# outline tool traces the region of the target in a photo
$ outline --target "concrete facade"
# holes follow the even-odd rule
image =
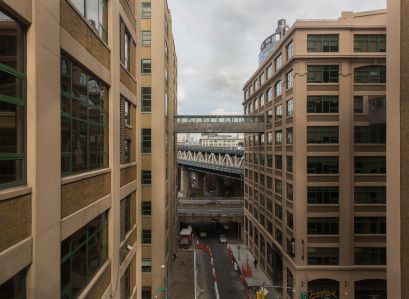
[[[273,282],[274,288],[282,293],[283,298],[300,298],[301,292],[308,292],[308,298],[317,298],[317,291],[327,292],[328,298],[367,298],[373,290],[386,299],[386,263],[385,258],[386,236],[385,226],[386,204],[382,201],[372,205],[358,200],[359,190],[384,190],[386,185],[385,164],[386,148],[384,136],[380,140],[357,142],[356,127],[373,125],[371,119],[373,100],[379,98],[384,102],[386,88],[384,71],[385,57],[386,10],[357,13],[343,12],[338,20],[298,20],[281,38],[270,55],[246,83],[244,87],[244,110],[246,115],[263,115],[265,119],[264,134],[245,134],[245,212],[244,229],[245,243]],[[383,41],[378,50],[373,51],[358,49],[355,35],[368,36],[381,36]],[[382,79],[373,83],[358,79],[360,68],[368,70],[373,67],[382,70]],[[322,134],[317,142],[311,131],[318,127],[335,127],[336,141],[324,141]],[[381,222],[379,231],[361,231],[359,221],[365,219],[377,219]],[[382,166],[373,170],[360,170],[360,161],[378,160]],[[335,111],[321,105],[324,97],[332,97],[337,105]],[[332,188],[336,195],[333,202],[322,200],[325,188]],[[362,261],[362,252],[378,252],[376,261]],[[323,66],[334,66],[333,82]],[[378,120],[378,125],[385,126],[384,122]],[[333,161],[326,166],[324,161]],[[332,171],[330,165],[336,165]]]
[[[409,90],[407,85],[409,64],[407,58],[409,51],[409,42],[408,33],[409,1],[403,0],[399,1],[388,1],[388,33],[387,74],[388,78],[387,93],[387,120],[388,124],[387,133],[388,142],[387,147],[387,230],[388,238],[387,243],[388,263],[388,298],[405,298],[409,296],[409,260],[408,253],[409,247],[408,238],[409,234],[408,223],[409,212],[408,191],[408,136],[408,106]]]
[[[141,256],[144,248],[141,244],[142,225],[141,208],[142,191],[140,173],[144,166],[144,160],[141,155],[140,133],[143,122],[137,100],[140,96],[140,87],[145,82],[140,73],[140,57],[146,54],[140,48],[142,15],[140,2],[132,0],[93,1],[85,10],[77,5],[82,1],[58,0],[23,1],[0,0],[0,11],[19,23],[23,31],[24,49],[25,99],[24,136],[20,139],[26,144],[24,154],[25,173],[21,182],[12,187],[0,187],[0,297],[4,296],[5,285],[18,276],[26,298],[142,298]],[[87,97],[80,98],[82,105],[89,105],[93,90],[90,81],[94,78],[107,89],[98,89],[97,98],[102,99],[105,95],[107,112],[103,136],[98,142],[103,151],[96,160],[102,161],[100,167],[90,167],[92,153],[70,164],[70,172],[64,171],[63,148],[66,138],[63,130],[62,119],[66,112],[63,100],[63,74],[67,69],[66,61],[82,69],[77,79],[73,73],[71,80],[79,79],[87,88]],[[154,216],[158,219],[166,219],[163,215],[167,206],[169,223],[173,222],[171,206],[174,160],[172,135],[173,113],[175,108],[176,76],[173,41],[169,37],[171,82],[169,89],[169,117],[164,117],[163,106],[155,108],[155,116],[162,131],[169,125],[169,152],[165,153],[164,143],[153,142],[154,154],[161,162],[162,167],[154,165],[155,181],[161,181],[163,187],[154,189],[153,196],[162,199],[163,206],[157,204]],[[96,269],[89,270],[93,265],[87,261],[85,265],[72,263],[78,274],[86,268],[86,283],[63,294],[61,284],[69,273],[63,269],[62,254],[65,242],[85,228],[96,219],[106,219],[102,223],[101,236],[94,239],[107,239],[97,251],[107,251]],[[156,16],[162,11],[162,21],[153,18],[151,25],[156,31],[162,31],[162,39],[154,38],[152,49],[155,57],[164,52],[164,20],[169,11],[162,0],[160,8],[157,2],[152,6]],[[156,238],[163,259],[154,264],[155,271],[162,272],[160,265],[166,262],[166,253],[171,250],[163,244],[167,231],[164,220]],[[87,152],[95,140],[89,129],[79,137],[70,131],[70,139],[78,138],[78,143],[87,140]],[[96,2],[106,6],[106,20],[100,16],[90,15]],[[5,114],[0,112],[0,133],[7,126]],[[155,87],[158,91],[153,96],[163,101],[164,86]],[[82,159],[88,159],[88,166],[79,172],[71,169],[80,166]],[[158,286],[163,287],[163,273],[153,279]],[[169,168],[169,179],[164,186],[165,168]],[[87,243],[87,252],[91,252],[92,240]],[[156,140],[164,140],[164,134],[155,136]],[[163,69],[153,71],[161,75],[163,81]],[[69,159],[76,159],[77,152],[73,152]],[[2,82],[0,94],[4,94],[4,87]],[[6,31],[0,25],[0,35]],[[1,72],[8,69],[0,64]],[[165,205],[166,193],[170,201]],[[100,18],[98,23],[92,18]]]

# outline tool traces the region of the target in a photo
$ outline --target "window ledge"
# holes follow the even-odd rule
[[[318,86],[322,85],[329,86],[339,86],[339,83],[327,83],[321,82],[323,83],[307,83],[307,86]]]
[[[307,207],[339,207],[339,204],[307,204]]]
[[[337,237],[337,238],[341,235],[337,234],[307,234],[308,237],[315,237],[330,238]]]
[[[125,244],[126,242],[127,244],[128,239],[137,228],[137,226],[135,223],[132,228],[127,232],[124,238],[121,242],[120,244],[120,248],[122,248]],[[135,244],[128,244],[132,246]]]
[[[18,187],[9,188],[2,190],[0,190],[0,201],[8,200],[9,199],[26,195],[32,193],[32,188],[28,186],[20,186]]]
[[[123,169],[132,167],[137,165],[137,162],[133,162],[125,164],[124,164],[120,166],[120,169]]]
[[[328,177],[337,177],[340,175],[338,174],[315,174],[307,173],[307,176],[312,177],[319,177],[323,176]]]
[[[369,237],[367,238],[372,237],[386,237],[386,234],[373,234],[367,233],[369,234],[364,234],[360,233],[360,234],[355,233],[354,236],[357,237]]]
[[[368,176],[375,177],[381,177],[386,176],[386,173],[354,173],[355,176],[362,177]]]
[[[355,204],[355,207],[386,207],[386,203],[384,204],[373,204],[369,203],[367,204]]]
[[[125,127],[131,129],[132,129],[132,125],[128,124],[125,124]]]
[[[111,172],[111,169],[109,168],[103,168],[105,169],[101,169],[89,172],[83,173],[65,177],[61,179],[62,186],[63,185],[69,184],[80,180],[81,180],[97,176]]]

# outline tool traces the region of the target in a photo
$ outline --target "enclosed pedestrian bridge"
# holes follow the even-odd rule
[[[260,133],[264,131],[264,120],[263,116],[226,115],[180,115],[174,117],[174,132],[177,133]]]

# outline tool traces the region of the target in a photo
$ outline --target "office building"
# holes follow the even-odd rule
[[[178,227],[176,223],[176,188],[175,173],[176,165],[175,152],[176,148],[173,131],[173,117],[176,113],[177,79],[177,60],[172,32],[172,19],[166,0],[152,1],[140,0],[137,5],[141,7],[141,18],[138,28],[140,39],[137,44],[138,64],[140,70],[138,93],[141,102],[139,106],[138,113],[141,123],[141,166],[139,170],[141,183],[142,217],[142,298],[164,298],[171,293],[170,284],[172,253],[175,249]]]
[[[262,115],[266,118],[264,134],[245,134],[245,242],[283,298],[300,298],[301,293],[308,291],[309,299],[324,294],[330,298],[386,298],[386,140],[385,107],[386,81],[386,10],[363,12],[345,12],[336,20],[297,20],[290,29],[281,19],[275,35],[269,37],[262,44],[258,69],[244,85],[244,114],[249,115]]]

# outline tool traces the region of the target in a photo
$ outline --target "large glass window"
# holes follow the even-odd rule
[[[275,145],[281,145],[282,143],[282,131],[280,130],[278,131],[276,131],[275,134]]]
[[[308,234],[315,235],[338,235],[339,231],[339,221],[337,217],[308,217]]]
[[[339,109],[339,101],[338,96],[308,96],[307,99],[307,113],[338,113]]]
[[[129,299],[131,295],[132,290],[131,289],[131,280],[130,269],[131,265],[129,265],[125,271],[125,272],[121,278],[121,299]]]
[[[61,298],[67,299],[76,298],[81,291],[90,281],[107,259],[108,249],[107,234],[108,236],[107,213],[104,213],[93,220],[66,239],[61,244]]]
[[[385,65],[370,65],[361,67],[354,69],[354,82],[357,83],[386,83],[386,69]]]
[[[286,49],[287,53],[287,60],[289,60],[294,54],[294,47],[293,42],[291,42],[287,45]]]
[[[280,170],[282,170],[282,155],[277,155],[273,156],[275,157],[275,169]]]
[[[355,234],[386,234],[386,217],[355,217],[354,226],[354,230]]]
[[[363,35],[358,34],[354,35],[354,50],[357,52],[385,52],[386,50],[386,36],[385,34],[375,35]]]
[[[152,233],[151,230],[142,230],[142,244],[151,244]]]
[[[338,265],[339,263],[339,248],[323,247],[309,247],[308,250],[308,264],[311,265]]]
[[[308,298],[310,299],[315,298],[317,299],[321,297],[322,298],[334,299],[339,298],[340,294],[339,289],[340,289],[339,285],[340,285],[338,281],[329,279],[315,279],[317,280],[312,280],[308,281]]]
[[[123,22],[121,23],[122,29],[122,37],[121,35],[122,40],[121,41],[123,49],[123,54],[121,58],[121,61],[124,67],[129,71],[130,71],[131,61],[131,44],[132,38],[130,34],[126,28],[125,24]]]
[[[291,100],[287,100],[286,103],[286,115],[287,117],[291,117],[293,114],[293,99],[289,99]]]
[[[63,55],[61,61],[61,150],[62,154],[61,161],[62,174],[64,175],[92,170],[107,167],[108,163],[108,90],[104,84],[90,74],[80,66]]]
[[[354,198],[355,204],[366,204],[370,205],[375,204],[386,204],[386,187],[355,187],[354,192]]]
[[[282,106],[281,104],[275,107],[275,121],[281,120],[282,118]]]
[[[142,138],[142,153],[151,153],[151,129],[145,128],[147,129],[142,129],[141,140]]]
[[[293,128],[287,128],[286,131],[286,145],[292,145],[293,143]]]
[[[293,87],[294,81],[294,74],[292,69],[291,71],[286,74],[287,79],[286,84],[287,89],[291,89]]]
[[[267,68],[266,76],[267,80],[271,78],[273,74],[273,67],[271,63]]]
[[[0,298],[9,299],[25,299],[26,297],[26,270],[24,269],[0,285]]]
[[[272,88],[269,88],[266,93],[265,95],[266,97],[266,102],[268,102],[272,101],[273,97],[273,92]]]
[[[378,157],[376,156],[356,156],[354,160],[354,163],[355,173],[360,174],[385,174],[386,172],[386,158],[383,156]]]
[[[354,114],[362,114],[363,112],[363,96],[354,96]]]
[[[309,187],[308,186],[307,195],[308,204],[338,204],[339,202],[339,188],[337,187],[324,187],[316,186],[312,187],[313,186]]]
[[[72,2],[82,15],[83,15],[90,25],[98,34],[105,42],[107,42],[108,16],[108,7],[107,0],[72,0]]]
[[[142,258],[141,267],[142,267],[141,269],[142,273],[151,273],[152,269],[152,259],[150,258]]]
[[[355,294],[354,298],[357,299],[387,299],[387,281],[384,279],[364,279],[366,280],[355,281],[355,285],[354,290],[355,290]]]
[[[278,97],[282,95],[282,90],[281,81],[279,80],[274,86],[275,93],[275,97]]]
[[[312,144],[336,144],[338,143],[339,135],[339,131],[337,126],[310,126],[308,127],[307,128],[307,143]]]
[[[151,210],[152,206],[151,202],[147,201],[142,201],[141,204],[141,212],[143,216],[150,216],[151,214]]]
[[[311,157],[307,157],[307,173],[310,174],[338,174],[339,165],[338,157],[321,157],[309,156]]]
[[[307,82],[310,83],[338,83],[339,77],[339,66],[337,65],[308,65],[307,69],[308,73]]]
[[[144,185],[150,185],[152,182],[152,176],[151,171],[143,170],[141,174],[141,183]]]
[[[282,55],[280,54],[275,60],[275,70],[276,72],[281,68],[282,64]]]
[[[131,196],[133,195],[129,195],[127,196],[121,200],[120,205],[120,237],[122,242],[125,238],[126,234],[130,231],[132,225],[131,222]]]
[[[339,35],[327,35],[329,34],[321,35],[316,35],[308,34],[307,39],[307,51],[310,52],[338,52],[339,50]]]
[[[149,2],[142,2],[141,5],[141,14],[142,18],[151,18],[151,3]]]
[[[354,142],[357,144],[385,144],[386,142],[386,127],[385,123],[380,125],[360,126],[355,126],[354,129]]]
[[[355,247],[354,254],[354,261],[355,265],[386,265],[386,248],[384,247]]]
[[[286,171],[289,172],[293,172],[293,156],[286,156]]]
[[[26,121],[25,109],[26,87],[25,62],[24,33],[23,27],[16,21],[0,11],[0,189],[24,184],[26,180],[26,161],[25,156],[26,140],[25,131]]]

